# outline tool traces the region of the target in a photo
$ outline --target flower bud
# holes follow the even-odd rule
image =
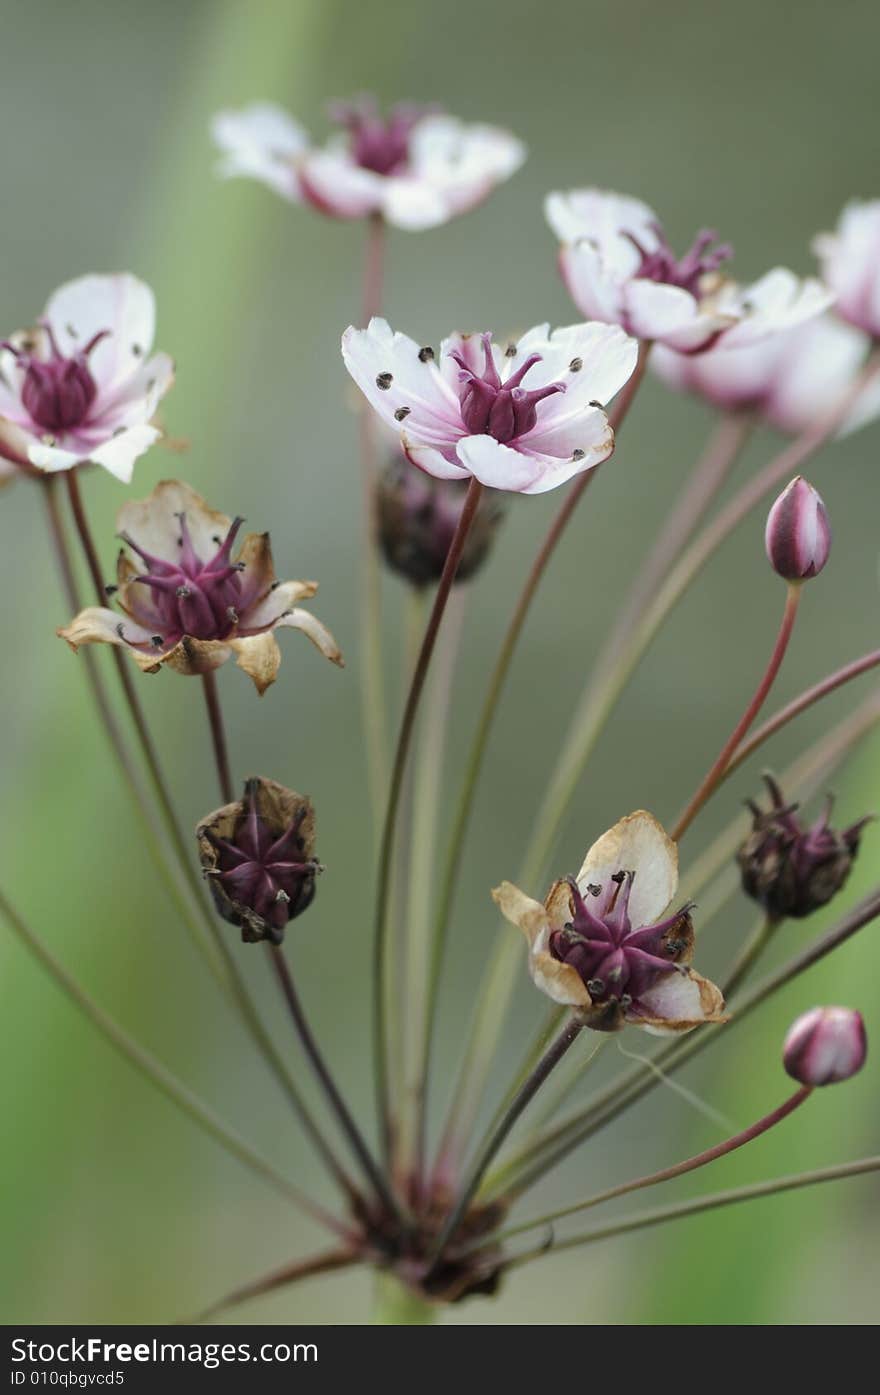
[[[376,507],[379,543],[387,565],[418,589],[439,580],[453,536],[464,506],[467,490],[466,482],[439,480],[402,461],[393,460],[377,483]],[[503,512],[496,491],[486,491],[481,500],[469,532],[456,576],[456,582],[464,581],[476,572],[487,556]]]
[[[270,941],[277,945],[283,941],[286,924],[306,909],[314,898],[316,874],[323,869],[312,855],[314,844],[314,812],[309,800],[268,779],[253,777],[246,781],[242,800],[219,808],[200,823],[196,831],[203,871],[209,882],[217,910],[224,919],[241,928],[243,942]]]
[[[783,1045],[783,1063],[788,1074],[805,1085],[815,1087],[840,1082],[856,1074],[864,1064],[867,1052],[866,1029],[860,1012],[845,1008],[832,1006],[815,1008],[800,1016],[789,1029]]]
[[[827,512],[819,493],[799,475],[791,482],[777,499],[769,512],[765,533],[765,545],[768,558],[775,571],[787,581],[796,582],[815,577],[824,568],[830,552],[831,530]]]
[[[845,883],[859,848],[862,833],[871,816],[865,817],[838,833],[828,825],[834,801],[829,797],[822,813],[813,825],[805,829],[796,816],[797,804],[786,804],[780,787],[771,775],[764,774],[772,806],[765,812],[754,801],[747,801],[754,818],[752,831],[737,854],[743,890],[774,919],[803,918],[832,899]]]

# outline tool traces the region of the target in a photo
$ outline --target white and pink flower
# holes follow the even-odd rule
[[[742,348],[727,349],[724,344],[697,355],[684,355],[662,345],[655,345],[648,364],[670,388],[699,396],[723,412],[751,411],[782,432],[798,435],[831,412],[852,388],[867,361],[872,343],[867,336],[828,311],[801,326]],[[880,378],[864,385],[850,408],[838,434],[847,435],[880,415]]]
[[[506,881],[493,891],[493,897],[505,918],[522,931],[528,943],[530,974],[535,984],[557,1004],[571,1007],[595,1030],[616,1031],[628,1024],[659,1034],[684,1032],[704,1023],[723,1020],[724,999],[718,987],[691,968],[694,940],[689,904],[671,910],[678,883],[678,850],[657,820],[642,809],[620,820],[591,846],[577,876],[556,881],[542,904]]]
[[[583,316],[620,325],[631,335],[688,353],[701,352],[718,343],[745,345],[799,324],[826,309],[834,297],[815,279],[802,280],[784,268],[775,268],[751,286],[741,286],[719,270],[733,253],[729,244],[717,245],[717,234],[703,229],[683,257],[675,257],[654,210],[639,200],[594,188],[549,194],[545,206],[547,219],[560,241],[560,267],[571,296]]]
[[[88,463],[100,465],[124,483],[130,481],[135,461],[162,435],[152,421],[159,403],[174,381],[174,364],[167,354],[150,355],[155,329],[155,299],[149,287],[130,274],[87,275],[66,284],[53,294],[35,328],[14,334],[0,344],[0,454],[15,467],[43,472],[65,471]]]
[[[349,220],[377,214],[396,227],[414,231],[437,226],[481,203],[497,184],[513,175],[526,157],[525,146],[512,134],[489,125],[463,123],[430,107],[400,103],[384,118],[372,99],[334,104],[330,116],[341,129],[323,148],[313,145],[306,131],[277,104],[259,103],[218,113],[211,128],[222,153],[220,175],[254,177],[293,203],[305,203],[330,216]]]
[[[819,260],[823,276],[836,296],[836,309],[842,317],[875,339],[880,338],[880,199],[871,201],[852,201],[844,208],[834,232],[820,234],[814,240],[813,249]]]
[[[486,486],[529,494],[543,493],[605,460],[613,451],[614,437],[604,408],[633,374],[639,346],[618,328],[602,324],[581,324],[551,331],[546,324],[537,326],[503,348],[493,343],[491,334],[456,334],[442,342],[438,352],[392,330],[384,319],[373,318],[365,331],[350,327],[343,336],[342,351],[346,367],[375,410],[398,433],[406,458],[429,474],[446,479],[475,478]]]

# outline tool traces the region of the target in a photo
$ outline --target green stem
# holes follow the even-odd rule
[[[259,1175],[320,1223],[337,1233],[347,1237],[348,1232],[336,1218],[315,1203],[259,1154],[149,1052],[130,1037],[88,994],[16,911],[4,895],[0,892],[0,912],[20,939],[62,990],[114,1048],[146,1079],[177,1106],[188,1118],[246,1166]]]
[[[439,1315],[439,1305],[427,1301],[405,1285],[392,1273],[380,1270],[375,1274],[374,1304],[371,1322],[375,1325],[428,1325],[434,1323]]]

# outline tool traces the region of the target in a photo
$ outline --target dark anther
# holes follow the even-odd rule
[[[603,980],[595,978],[588,981],[587,986],[588,991],[593,998],[601,997],[605,991],[605,985]]]
[[[107,584],[104,588],[105,594],[109,597],[117,593],[119,587],[115,584]]]
[[[585,451],[577,447],[572,453],[572,460],[577,461],[583,459],[585,455]]]
[[[612,873],[610,880],[618,884],[619,885],[623,883],[626,878],[627,873],[623,870],[621,870],[613,874]]]
[[[604,404],[598,400],[594,399],[589,402],[589,405],[592,407],[602,409]]]
[[[420,349],[418,355],[419,360],[423,363],[427,363],[433,360],[435,356],[433,348],[426,346]]]
[[[588,884],[586,889],[588,893],[594,897],[598,897],[601,892],[601,886],[596,884]]]
[[[687,942],[681,939],[676,938],[666,939],[666,949],[670,956],[676,955],[684,951],[687,946]]]
[[[505,357],[511,358],[516,355],[518,346],[513,342],[509,342],[505,349]]]
[[[159,649],[163,648],[163,637],[160,635],[155,635],[151,637],[151,643],[154,648]]]
[[[176,596],[182,599],[190,597],[192,593],[191,589],[185,585],[182,585],[176,588]]]
[[[393,375],[389,372],[384,372],[377,375],[376,380],[376,385],[382,390],[388,390],[392,384],[393,380]]]
[[[395,410],[394,416],[397,421],[403,421],[410,413],[411,409],[405,406],[402,406]]]
[[[583,361],[581,357],[575,357],[570,361],[569,370],[573,373],[579,372],[583,367]]]

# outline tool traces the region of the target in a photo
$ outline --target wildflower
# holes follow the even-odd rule
[[[723,1020],[723,999],[718,987],[691,969],[694,935],[689,904],[667,913],[678,884],[677,848],[651,813],[638,811],[622,819],[590,848],[576,879],[570,876],[554,883],[543,905],[504,881],[492,894],[505,917],[524,932],[529,945],[529,967],[534,983],[557,1002],[575,1008],[595,1030],[614,1031],[629,1023],[656,1033],[687,1031],[702,1023]]]
[[[312,802],[271,780],[256,777],[246,780],[242,799],[219,809],[202,820],[196,831],[202,867],[208,880],[218,912],[230,923],[241,927],[243,942],[256,942],[266,939],[277,945],[283,941],[286,924],[307,909],[314,897],[316,874],[322,870],[313,855],[315,836]]]
[[[867,1053],[867,1040],[864,1020],[859,1012],[841,1007],[817,1007],[801,1015],[794,1023],[786,1036],[783,1048],[783,1061],[788,1074],[805,1085],[816,1087],[841,1082],[855,1075],[864,1065]]]
[[[545,206],[548,221],[561,242],[560,268],[572,298],[583,316],[619,325],[639,339],[658,342],[682,352],[695,353],[720,343],[742,345],[802,323],[827,307],[834,297],[816,280],[801,281],[785,268],[775,268],[751,286],[740,286],[720,272],[733,253],[729,244],[717,245],[717,234],[701,230],[690,249],[681,258],[673,254],[656,214],[642,201],[593,188],[548,195]]]
[[[836,310],[843,318],[875,339],[880,337],[880,200],[863,202],[853,200],[843,210],[834,233],[822,233],[814,239],[813,249],[819,260],[823,276],[836,297]]]
[[[525,158],[525,147],[512,134],[486,124],[467,125],[428,106],[400,103],[383,118],[373,98],[335,104],[329,113],[340,131],[325,147],[314,147],[305,131],[279,106],[263,102],[216,115],[212,132],[223,156],[219,169],[222,175],[256,178],[292,202],[306,203],[330,216],[348,219],[376,215],[402,229],[418,230],[437,226],[481,203],[497,184],[513,175]]]
[[[22,468],[48,472],[64,471],[88,463],[99,464],[124,483],[131,479],[134,463],[162,434],[151,422],[159,402],[173,383],[173,361],[163,353],[148,357],[154,339],[155,305],[151,289],[131,275],[86,275],[64,285],[52,295],[36,328],[16,333],[0,344],[0,455]]]
[[[307,581],[276,582],[268,532],[247,534],[235,559],[232,552],[243,520],[212,511],[189,486],[177,481],[162,481],[146,500],[126,503],[118,512],[118,529],[125,545],[118,555],[116,586],[111,588],[123,616],[108,608],[88,608],[57,633],[75,649],[83,644],[107,642],[125,647],[143,671],[154,673],[166,664],[182,674],[204,673],[222,665],[233,655],[261,693],[276,679],[281,655],[273,631],[283,628],[301,629],[330,661],[342,665],[342,655],[330,632],[312,615],[294,604],[315,594],[318,583]]]
[[[347,369],[377,412],[399,435],[405,456],[424,471],[441,479],[465,479],[471,475],[487,486],[530,494],[545,492],[606,459],[613,450],[614,436],[603,408],[631,376],[637,361],[637,344],[616,327],[589,323],[550,331],[547,324],[537,326],[502,350],[492,342],[492,334],[454,335],[442,342],[438,353],[391,329],[386,320],[373,318],[366,330],[347,329],[341,347]]]
[[[769,424],[786,433],[799,434],[831,412],[853,386],[866,361],[871,344],[867,336],[828,311],[797,327],[743,347],[730,349],[723,338],[718,346],[698,354],[681,354],[661,344],[655,345],[648,363],[671,389],[698,395],[723,412],[748,411],[758,414]],[[864,386],[838,430],[841,435],[848,434],[880,415],[880,380]]]
[[[831,531],[827,511],[820,495],[806,480],[799,476],[789,483],[770,509],[765,530],[765,547],[768,559],[778,575],[791,582],[798,582],[815,577],[824,569],[830,553]]]
[[[377,484],[377,518],[379,543],[388,566],[419,588],[439,580],[465,502],[466,486],[463,482],[433,479],[398,458],[389,463]],[[481,500],[467,539],[455,579],[457,584],[471,577],[482,565],[488,554],[503,511],[496,499],[485,495]]]
[[[864,827],[871,820],[869,815],[838,833],[829,826],[834,799],[829,795],[822,813],[812,826],[805,829],[796,816],[798,805],[786,803],[782,791],[772,775],[765,773],[764,778],[772,805],[766,812],[751,800],[747,803],[753,815],[753,828],[737,854],[743,889],[747,895],[760,904],[772,919],[802,918],[828,903],[845,884],[858,851]]]

